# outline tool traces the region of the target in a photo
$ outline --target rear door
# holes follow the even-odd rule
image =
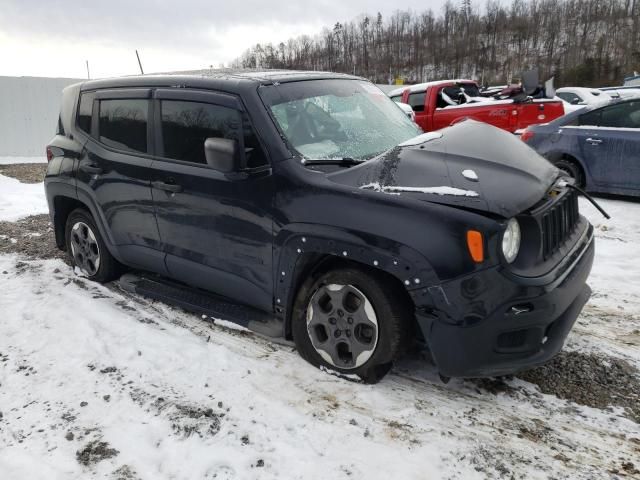
[[[150,185],[152,141],[149,119],[151,106],[149,89],[116,89],[82,93],[77,121],[79,129],[90,134],[79,162],[77,177],[77,191],[79,199],[92,206],[95,214],[106,228],[106,236],[117,249],[122,259],[129,264],[164,274],[164,256],[160,250],[160,239],[155,217]]]
[[[272,229],[271,207],[273,192],[273,180],[270,167],[263,149],[238,98],[224,93],[169,89],[158,89],[154,94],[156,145],[156,157],[153,163],[152,194],[155,203],[157,222],[170,276],[189,284],[264,310],[273,308]],[[207,165],[204,152],[204,142],[209,136],[236,140],[247,155],[247,163],[241,171],[229,175],[213,169]]]
[[[640,99],[617,103],[585,114],[580,117],[580,122],[582,129],[581,147],[585,161],[595,183],[605,188],[610,187],[635,190],[640,190]]]

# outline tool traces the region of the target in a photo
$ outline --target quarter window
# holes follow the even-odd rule
[[[268,164],[267,158],[254,130],[251,125],[246,114],[243,114],[243,123],[244,143],[246,162],[246,166],[249,168],[256,168]]]
[[[426,92],[422,92],[418,93],[411,93],[409,96],[409,104],[413,109],[414,111],[419,112],[424,111],[425,97]]]
[[[95,92],[88,92],[81,94],[80,99],[77,118],[78,127],[85,132],[90,134],[91,132],[92,111],[94,98],[95,98]]]
[[[99,114],[99,137],[101,142],[108,146],[115,148],[137,152],[147,153],[147,132],[148,110],[149,101],[145,99],[111,99],[100,101]]]
[[[591,111],[584,114],[579,117],[579,121],[580,125],[589,126],[596,126],[600,124],[601,108],[597,110]]]

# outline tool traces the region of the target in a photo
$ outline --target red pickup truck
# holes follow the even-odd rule
[[[389,96],[395,101],[409,104],[416,113],[415,121],[426,132],[443,128],[465,119],[472,119],[488,123],[514,133],[530,125],[550,122],[564,114],[564,108],[561,101],[544,99],[519,101],[515,99],[497,100],[481,97],[478,85],[472,80],[445,80],[402,87],[389,92]]]

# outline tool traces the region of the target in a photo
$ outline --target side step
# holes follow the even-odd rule
[[[119,281],[122,288],[126,291],[183,308],[188,311],[216,318],[233,322],[257,333],[270,337],[277,338],[283,336],[283,322],[279,320],[270,314],[251,307],[235,303],[225,298],[191,287],[158,277],[149,277],[128,273],[122,276]]]

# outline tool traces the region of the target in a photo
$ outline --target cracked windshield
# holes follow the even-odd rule
[[[318,81],[298,82],[267,87],[261,92],[280,128],[291,146],[305,159],[338,159],[351,158],[357,160],[367,160],[421,133],[420,129],[378,88],[365,82],[350,80],[322,80]]]

